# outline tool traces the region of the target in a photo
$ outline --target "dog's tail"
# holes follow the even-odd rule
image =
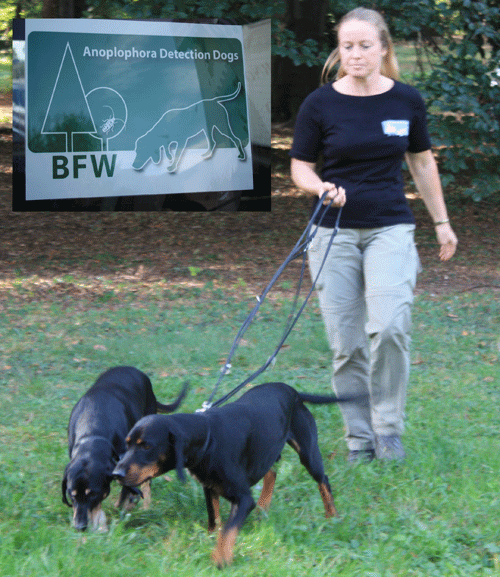
[[[315,404],[329,404],[336,403],[355,402],[359,403],[364,401],[367,402],[368,400],[368,394],[357,394],[337,396],[332,395],[328,396],[303,393],[299,393],[299,397],[304,403]]]
[[[216,98],[217,102],[220,103],[228,101],[235,99],[238,95],[241,89],[241,82],[238,82],[238,85],[235,91],[231,94],[221,96]]]
[[[163,404],[157,401],[157,411],[160,413],[170,413],[175,411],[180,405],[186,395],[188,388],[188,382],[185,382],[183,387],[177,399],[173,403],[169,404]]]

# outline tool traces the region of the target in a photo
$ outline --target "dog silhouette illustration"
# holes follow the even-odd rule
[[[206,159],[211,157],[217,145],[215,138],[215,131],[228,138],[238,150],[238,156],[239,160],[245,160],[246,156],[241,141],[234,133],[231,127],[229,115],[223,103],[233,100],[237,97],[241,89],[241,83],[238,83],[238,87],[233,93],[208,99],[203,99],[184,108],[171,109],[165,112],[152,128],[136,140],[135,150],[136,156],[132,165],[134,169],[140,170],[151,160],[154,164],[159,164],[162,157],[162,148],[170,163],[166,169],[171,173],[176,171],[180,160],[185,150],[189,145],[189,141],[203,132],[208,142],[208,150],[201,155]]]

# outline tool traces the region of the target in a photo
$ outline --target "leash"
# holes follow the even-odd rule
[[[267,369],[274,360],[291,332],[295,326],[313,292],[324,265],[334,239],[338,231],[342,207],[340,207],[328,246],[319,270],[305,299],[297,314],[293,317],[297,304],[303,280],[306,263],[307,248],[315,237],[327,211],[333,205],[333,200],[325,208],[316,226],[315,230],[311,233],[315,218],[323,206],[323,202],[327,194],[326,191],[318,202],[304,231],[291,252],[279,268],[261,295],[257,297],[257,303],[242,325],[234,340],[226,361],[222,369],[218,380],[208,400],[203,403],[201,408],[196,412],[203,412],[225,402]],[[222,380],[231,367],[231,360],[244,334],[252,322],[267,295],[289,263],[302,254],[302,264],[300,277],[297,285],[297,289],[282,338],[273,353],[263,365],[240,384],[220,399],[213,401]]]

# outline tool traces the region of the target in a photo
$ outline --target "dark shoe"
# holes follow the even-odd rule
[[[355,464],[355,463],[370,462],[375,459],[375,449],[365,449],[363,450],[350,450],[347,459],[348,463]]]
[[[376,437],[376,458],[382,460],[388,460],[403,461],[406,456],[404,448],[399,435],[395,435],[385,436],[381,435]]]

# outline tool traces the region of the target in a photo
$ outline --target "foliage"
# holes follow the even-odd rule
[[[6,0],[3,6],[0,7],[0,49],[4,49],[8,47],[11,37],[10,21],[14,18],[15,14],[15,0]]]
[[[88,16],[95,18],[109,17],[110,10],[131,18],[157,18],[197,20],[201,18],[208,19],[223,23],[249,23],[265,19],[272,19],[273,55],[285,56],[293,60],[295,65],[305,64],[309,66],[318,65],[324,61],[326,54],[316,40],[308,39],[302,43],[298,42],[294,33],[285,26],[287,10],[287,2],[283,0],[271,3],[260,1],[249,2],[234,0],[197,0],[193,2],[186,2],[182,0],[160,3],[155,0],[136,1],[118,0],[88,0]]]
[[[459,176],[462,187],[466,181],[465,194],[478,201],[490,196],[500,195],[500,177],[498,173],[498,156],[500,152],[500,83],[495,82],[494,71],[500,67],[500,7],[486,2],[454,1],[440,4],[440,18],[436,21],[435,16],[429,19],[426,28],[434,30],[441,40],[436,46],[430,74],[422,75],[418,80],[418,84],[430,108],[429,123],[435,146],[439,149],[445,183],[457,182]]]

